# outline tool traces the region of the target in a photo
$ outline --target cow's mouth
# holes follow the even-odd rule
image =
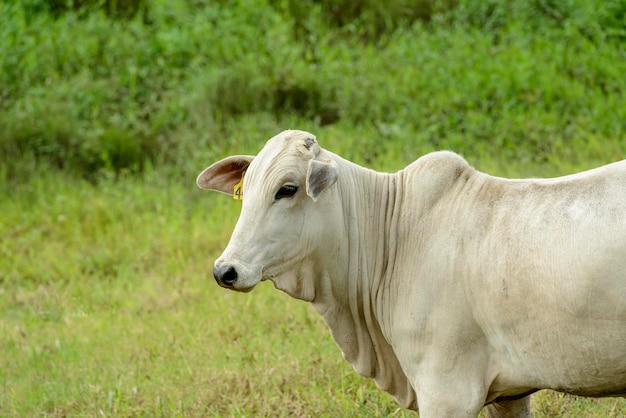
[[[220,283],[218,280],[217,284],[222,288],[242,293],[248,293],[252,291],[256,286],[257,285],[247,286],[238,286],[235,284],[231,284],[231,285]]]

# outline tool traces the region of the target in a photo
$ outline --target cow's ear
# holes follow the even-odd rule
[[[306,192],[314,201],[318,200],[320,194],[326,189],[335,183],[338,177],[338,168],[336,162],[331,159],[324,161],[313,159],[309,161],[306,183]]]
[[[244,173],[253,159],[253,156],[239,155],[237,156],[231,156],[224,159],[213,164],[200,173],[196,181],[198,187],[217,191],[228,194],[232,196],[236,184],[240,182]]]

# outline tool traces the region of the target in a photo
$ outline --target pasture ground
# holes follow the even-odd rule
[[[357,376],[331,339],[323,321],[307,303],[295,301],[264,282],[251,294],[239,294],[218,288],[211,276],[211,264],[229,238],[240,204],[228,197],[197,190],[192,177],[185,183],[163,181],[156,172],[119,181],[103,181],[96,185],[51,171],[4,190],[0,203],[1,264],[0,315],[0,417],[142,416],[187,417],[204,416],[411,416],[368,380]],[[535,417],[626,416],[626,400],[577,398],[544,391],[532,397]]]
[[[287,127],[314,131],[323,146],[355,162],[378,170],[395,171],[427,152],[442,148],[462,153],[476,168],[499,176],[552,176],[566,174],[622,159],[626,156],[626,1],[590,2],[586,0],[394,0],[386,2],[351,0],[79,0],[0,0],[0,417],[135,417],[276,416],[280,417],[413,416],[344,362],[322,321],[307,304],[292,300],[266,283],[246,295],[220,290],[211,277],[212,262],[225,246],[238,215],[239,202],[195,188],[195,177],[205,166],[229,154],[255,154],[268,138]],[[626,417],[626,399],[582,399],[544,391],[533,396],[534,417]]]

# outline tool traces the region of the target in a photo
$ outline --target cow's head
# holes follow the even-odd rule
[[[197,178],[199,188],[214,190],[242,198],[242,210],[228,246],[220,257],[216,260],[213,273],[216,280],[221,286],[240,291],[249,291],[262,280],[272,279],[277,287],[297,297],[308,299],[312,298],[312,283],[307,283],[307,274],[303,273],[303,265],[309,262],[317,248],[323,247],[324,232],[329,226],[325,218],[331,209],[323,193],[338,180],[338,167],[331,155],[320,148],[314,135],[307,132],[290,130],[282,132],[268,141],[266,145],[257,156],[231,156],[215,163],[203,171]],[[243,179],[242,196],[235,190]]]

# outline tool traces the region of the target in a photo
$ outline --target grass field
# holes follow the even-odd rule
[[[35,0],[0,0],[0,222],[0,417],[151,416],[180,417],[219,416],[413,416],[344,362],[321,319],[307,304],[290,299],[267,284],[246,295],[220,290],[211,277],[212,263],[226,244],[238,216],[239,202],[195,188],[195,176],[208,164],[231,153],[255,154],[269,137],[286,127],[313,131],[325,147],[363,165],[385,171],[397,170],[424,153],[437,149],[457,150],[479,169],[501,176],[559,176],[625,158],[626,148],[626,2],[615,0],[596,5],[582,0],[484,1],[397,0],[383,11],[372,1],[355,1],[183,0],[72,2]],[[580,399],[548,391],[533,395],[533,410],[536,417],[626,417],[626,399]]]
[[[411,416],[369,381],[357,376],[343,359],[320,318],[306,303],[295,301],[266,284],[245,296],[218,288],[210,276],[212,262],[225,244],[240,205],[225,196],[215,196],[197,191],[192,178],[185,184],[166,184],[148,173],[142,180],[102,181],[98,186],[52,173],[26,182],[4,194],[0,208],[2,212],[2,270],[0,340],[2,355],[0,367],[0,416],[372,416]],[[590,400],[543,392],[534,396],[534,411],[538,417],[618,417],[626,415],[625,399]]]

